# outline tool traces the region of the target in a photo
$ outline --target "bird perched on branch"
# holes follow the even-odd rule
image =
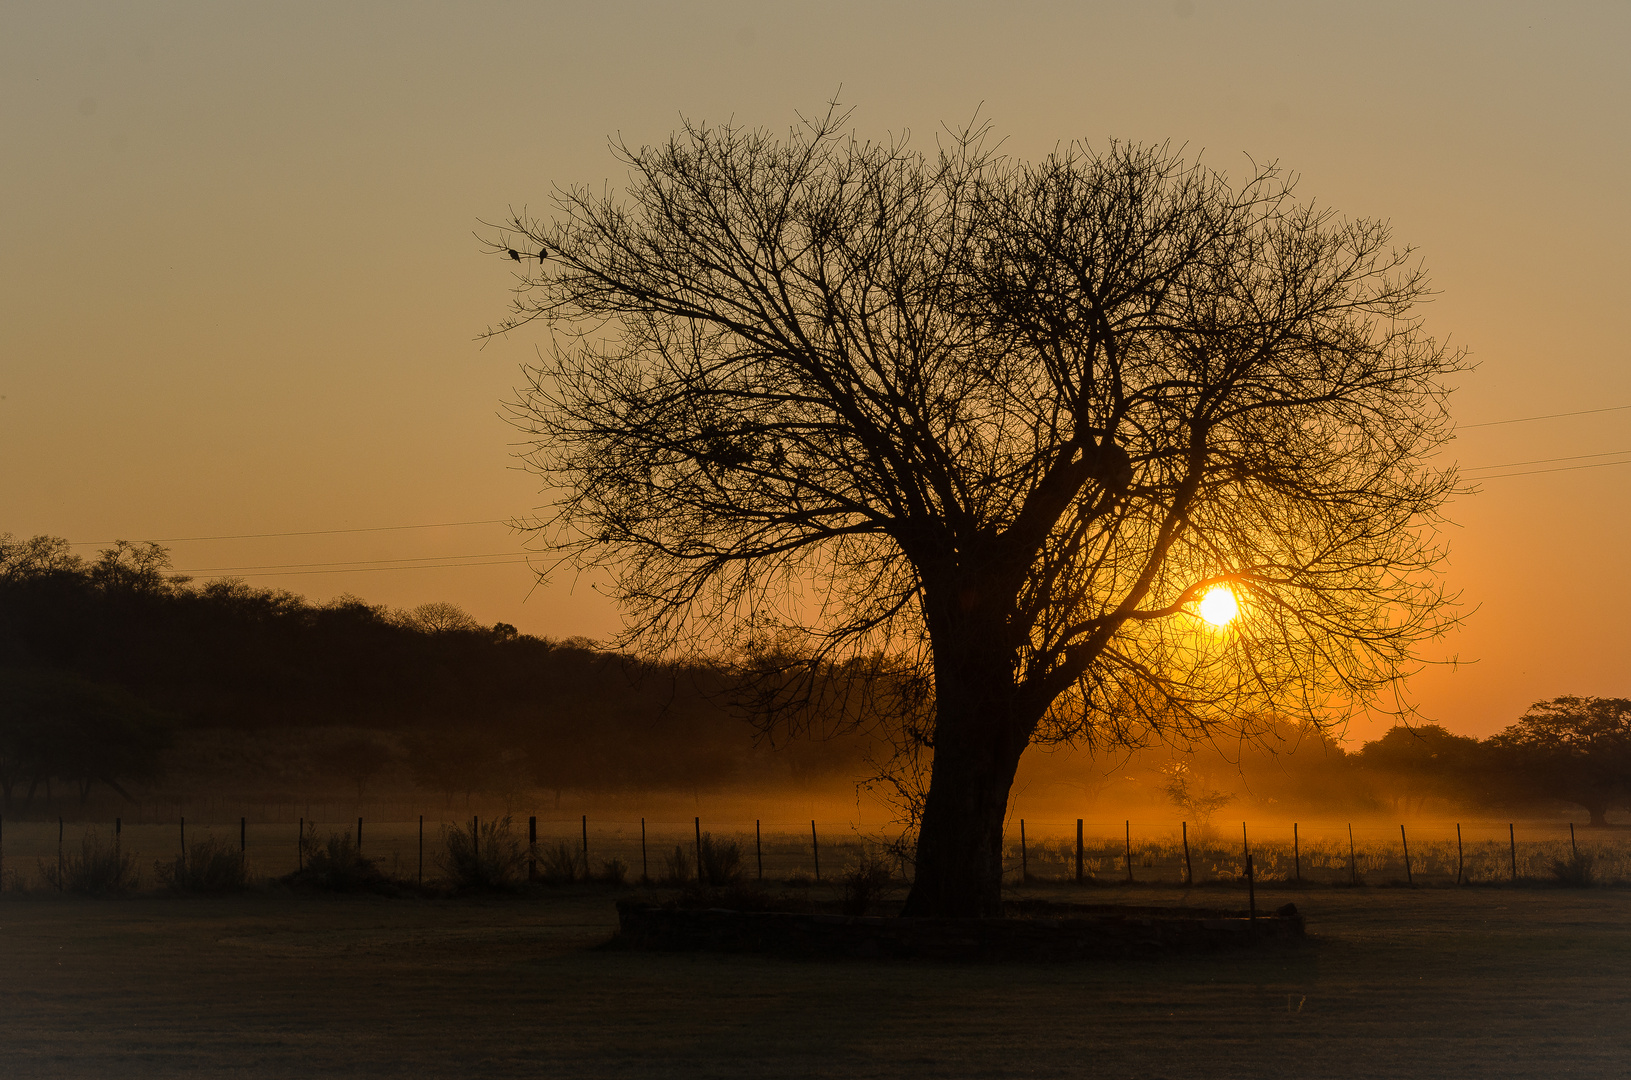
[[[507,249],[507,253],[512,260],[519,262],[521,261],[521,256],[519,252],[512,248]]]

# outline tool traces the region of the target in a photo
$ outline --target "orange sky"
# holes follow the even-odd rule
[[[355,529],[513,518],[538,504],[534,481],[516,469],[499,407],[540,337],[530,332],[480,348],[474,336],[505,313],[508,271],[482,254],[471,231],[522,203],[543,209],[552,183],[618,181],[604,142],[615,131],[634,144],[663,137],[681,114],[783,127],[840,88],[864,134],[911,129],[919,146],[982,106],[1022,157],[1072,138],[1172,140],[1229,169],[1247,153],[1300,171],[1303,193],[1348,212],[1391,219],[1398,239],[1420,247],[1440,292],[1430,323],[1479,362],[1454,402],[1462,425],[1631,404],[1631,367],[1621,335],[1631,222],[1624,191],[1631,172],[1631,8],[1624,4],[1238,4],[1166,3],[1042,4],[535,4],[9,4],[0,17],[0,532],[94,541]],[[1534,700],[1566,693],[1631,696],[1629,464],[1494,478],[1454,506],[1452,581],[1476,611],[1444,650],[1476,663],[1419,677],[1412,688],[1426,714],[1470,735],[1500,729]],[[534,590],[515,536],[499,525],[171,543],[180,569],[282,567],[235,574],[323,599],[346,591],[398,607],[440,598],[538,634],[607,636],[618,618],[587,586],[562,579]],[[1490,471],[1497,474],[1631,460],[1631,409],[1466,429],[1452,449],[1465,467],[1608,454]],[[412,559],[491,565],[338,572],[313,564]]]

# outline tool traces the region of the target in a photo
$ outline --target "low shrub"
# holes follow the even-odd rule
[[[863,853],[856,863],[847,868],[841,876],[842,892],[842,910],[845,915],[864,916],[871,907],[894,890],[895,882],[891,865],[885,860],[870,853]]]
[[[215,837],[189,845],[184,855],[170,861],[160,860],[155,865],[157,876],[164,885],[177,891],[213,894],[243,891],[247,884],[247,875],[243,855],[237,846]]]
[[[527,865],[527,846],[514,832],[511,818],[507,815],[502,818],[482,823],[473,818],[470,827],[444,829],[443,848],[438,859],[444,878],[450,886],[459,891],[516,889],[524,879]]]
[[[676,845],[673,855],[664,857],[664,872],[661,879],[664,884],[685,885],[694,880],[692,868],[693,859],[691,854],[684,845]]]
[[[629,870],[628,866],[620,859],[615,857],[609,861],[603,862],[600,880],[605,883],[615,886],[625,885]]]
[[[116,896],[134,891],[140,883],[135,857],[122,851],[120,846],[95,833],[87,833],[82,839],[80,852],[66,856],[60,868],[41,862],[42,875],[51,888],[87,896]]]
[[[1595,859],[1591,853],[1575,853],[1570,859],[1555,858],[1550,861],[1549,868],[1555,879],[1561,884],[1574,887],[1589,887],[1595,882]]]
[[[278,880],[289,886],[339,892],[372,892],[393,895],[402,890],[402,884],[384,873],[379,867],[377,861],[363,855],[350,832],[331,833],[325,841],[318,842],[314,825],[300,837],[301,869]]]
[[[558,884],[569,884],[587,877],[587,869],[582,860],[579,849],[566,842],[561,842],[542,850],[542,866],[541,877],[548,882]]]
[[[742,858],[740,844],[736,841],[717,840],[709,833],[702,833],[698,850],[683,844],[676,845],[673,856],[665,856],[664,883],[678,885],[694,884],[704,887],[720,888],[738,882],[742,875]]]

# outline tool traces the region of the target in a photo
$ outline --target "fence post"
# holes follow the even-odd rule
[[[536,880],[536,850],[537,834],[536,815],[529,816],[528,875],[529,882]]]
[[[479,862],[479,815],[473,815],[472,822],[472,851],[473,861]]]
[[[697,881],[700,888],[704,883],[702,836],[700,826],[700,816],[694,816]]]
[[[1185,880],[1186,886],[1192,886],[1193,882],[1192,865],[1191,861],[1190,850],[1187,839],[1187,821],[1182,823],[1182,835],[1185,865],[1186,875]]]
[[[762,840],[761,821],[756,819],[755,827],[756,831],[756,849],[757,871],[757,880],[763,881]]]
[[[58,880],[59,892],[64,891],[64,835],[65,827],[63,818],[59,815],[58,871]]]
[[[1458,853],[1458,860],[1456,882],[1458,886],[1462,883],[1464,859],[1464,853],[1461,827],[1459,821],[1456,826],[1457,831]]]
[[[1253,859],[1248,849],[1245,859],[1245,868],[1248,886],[1249,898],[1249,916],[1250,920],[1254,925],[1256,920],[1255,895],[1255,877]]]
[[[180,838],[181,852],[179,865],[182,871],[185,871],[187,854],[185,836],[185,816],[180,816]]]
[[[303,871],[304,831],[304,817],[300,816],[297,828],[297,872]]]
[[[590,867],[589,852],[587,834],[587,815],[583,814],[581,821],[582,854],[585,878],[587,880],[590,875]]]
[[[417,885],[423,886],[423,857],[424,835],[424,817],[421,813],[418,817],[417,862]]]
[[[1083,884],[1083,819],[1077,819],[1075,879],[1078,885]]]
[[[1515,849],[1515,828],[1513,824],[1509,822],[1509,835],[1511,867],[1511,881],[1516,884],[1517,878],[1516,856]]]
[[[1571,844],[1571,854],[1575,863],[1578,864],[1578,851],[1576,843],[1574,824],[1570,821],[1569,825]]]
[[[1029,878],[1028,871],[1028,864],[1025,825],[1024,819],[1020,819],[1019,824],[1020,831],[1022,871],[1021,880],[1022,883],[1028,882]]]
[[[1407,885],[1413,886],[1413,877],[1411,863],[1408,848],[1408,843],[1404,825],[1401,822],[1401,839],[1404,855],[1405,866],[1407,875]]]
[[[813,818],[811,822],[812,830],[812,846],[815,872],[815,876],[817,883],[821,882],[819,863],[819,848],[816,830],[816,823]]]
[[[1348,829],[1350,840],[1350,884],[1357,886],[1355,849],[1351,823],[1348,823]]]
[[[1300,873],[1300,850],[1298,824],[1294,822],[1293,827],[1295,882],[1299,887],[1301,882]]]
[[[1125,855],[1127,878],[1128,883],[1133,883],[1133,873],[1130,844],[1130,819],[1125,822]]]
[[[359,816],[357,823],[356,846],[358,854],[361,855],[363,824],[363,818]]]
[[[641,876],[642,884],[649,882],[647,854],[646,825],[646,819],[642,816],[641,823],[642,874]]]

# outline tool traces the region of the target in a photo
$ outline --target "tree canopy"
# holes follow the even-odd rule
[[[1187,738],[1248,715],[1289,714],[1325,721],[1371,704],[1411,666],[1413,646],[1445,625],[1432,526],[1455,477],[1428,461],[1448,435],[1445,382],[1459,360],[1423,332],[1415,310],[1428,286],[1412,252],[1393,246],[1387,227],[1298,200],[1284,171],[1263,166],[1238,183],[1163,146],[1070,144],[1036,163],[1003,157],[984,128],[964,132],[930,154],[846,135],[847,115],[833,110],[785,135],[689,123],[661,146],[617,149],[631,176],[623,192],[559,191],[550,221],[518,215],[492,241],[500,254],[527,249],[513,317],[497,333],[540,318],[554,330],[553,348],[515,405],[516,420],[536,438],[528,460],[559,498],[543,526],[577,565],[606,568],[629,615],[628,642],[658,651],[707,645],[734,651],[767,641],[815,671],[860,667],[923,693],[889,698],[913,748],[932,749],[908,912],[988,915],[1000,905],[1000,846],[1006,800],[1020,754],[1036,740],[1128,745],[1152,736]],[[1219,632],[1197,619],[1194,604],[1219,585],[1233,590],[1243,614]]]

